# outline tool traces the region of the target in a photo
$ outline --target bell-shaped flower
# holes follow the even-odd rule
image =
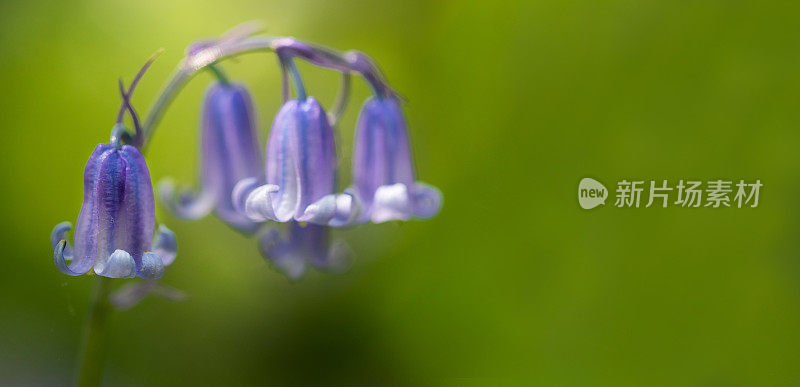
[[[360,219],[361,223],[371,221],[377,223],[393,220],[406,220],[412,217],[427,218],[437,215],[442,203],[442,196],[439,190],[432,186],[416,181],[414,166],[408,138],[407,125],[398,101],[395,97],[377,98],[373,97],[365,102],[358,118],[354,144],[352,169],[353,187],[364,209]]]
[[[205,95],[202,111],[201,124],[201,187],[198,191],[178,190],[173,180],[165,179],[159,183],[159,194],[161,201],[170,212],[180,218],[193,220],[206,216],[213,208],[218,217],[235,229],[247,234],[253,233],[259,225],[235,210],[231,197],[232,190],[238,181],[247,178],[263,179],[262,159],[256,132],[256,125],[251,96],[243,85],[217,82],[210,86]]]
[[[333,132],[323,108],[313,97],[301,99],[291,99],[284,104],[274,120],[268,140],[266,152],[266,185],[260,185],[257,179],[250,178],[240,181],[233,191],[233,200],[240,211],[254,221],[271,221],[286,222],[292,220],[330,226],[345,226],[355,223],[360,212],[360,206],[351,193],[335,193],[337,160]]]
[[[131,278],[135,276],[148,279],[161,278],[165,266],[171,264],[176,256],[177,243],[174,233],[164,226],[160,226],[154,239],[155,225],[153,192],[149,172],[143,156],[137,148],[129,145],[100,144],[95,148],[86,165],[84,175],[84,196],[74,235],[74,248],[66,241],[66,233],[72,228],[69,222],[60,223],[54,228],[51,238],[56,266],[63,273],[74,276],[83,274],[93,267],[95,272],[102,276],[114,278]]]
[[[289,278],[295,280],[301,277],[306,271],[309,265],[321,270],[332,272],[342,272],[348,268],[350,255],[349,250],[343,242],[337,241],[329,246],[329,227],[312,224],[301,224],[291,220],[288,227],[287,235],[283,235],[277,230],[271,229],[262,235],[259,241],[259,247],[262,255],[275,267]]]

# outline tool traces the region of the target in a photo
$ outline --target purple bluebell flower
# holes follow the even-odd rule
[[[266,184],[260,185],[258,180],[253,178],[243,180],[233,189],[233,199],[239,210],[253,221],[271,221],[286,222],[292,220],[330,226],[345,226],[353,223],[360,212],[360,205],[348,191],[342,194],[335,193],[337,160],[333,133],[323,107],[312,97],[301,99],[291,99],[284,104],[274,120],[267,144],[266,157]]]
[[[393,97],[379,98],[373,97],[365,102],[358,119],[354,145],[352,169],[354,189],[364,209],[360,218],[361,222],[371,221],[377,223],[393,220],[406,220],[412,217],[427,218],[437,215],[442,203],[442,196],[439,190],[432,186],[417,181],[409,142],[406,122],[397,99]]]
[[[164,226],[160,226],[154,239],[155,224],[153,192],[149,172],[143,156],[135,146],[115,144],[98,144],[86,165],[84,175],[84,196],[74,235],[74,248],[66,241],[66,234],[72,227],[68,221],[56,225],[51,236],[55,263],[58,269],[65,274],[75,276],[83,274],[93,267],[96,274],[113,278],[131,278],[135,276],[148,279],[160,278],[164,271],[164,267],[172,263],[176,256],[177,245],[174,233]]]
[[[208,88],[204,99],[201,122],[201,188],[198,192],[187,191],[177,192],[175,183],[170,179],[159,182],[159,195],[163,204],[176,216],[186,219],[199,219],[214,209],[218,217],[235,229],[247,234],[253,233],[259,225],[235,210],[231,197],[232,190],[237,182],[246,178],[254,178],[258,183],[263,181],[262,158],[256,132],[256,124],[250,95],[243,85],[217,82]]]
[[[309,265],[324,271],[340,272],[346,270],[349,265],[350,254],[345,244],[340,241],[335,241],[329,248],[329,227],[312,224],[303,224],[290,220],[286,236],[282,234],[277,230],[271,229],[262,235],[259,241],[259,247],[262,255],[269,261],[281,272],[289,278],[294,280],[300,278],[306,271]]]

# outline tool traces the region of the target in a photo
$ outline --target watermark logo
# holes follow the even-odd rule
[[[607,197],[608,197],[608,191],[603,184],[591,178],[584,178],[579,182],[578,196],[578,200],[581,207],[588,210],[596,207],[600,205],[604,205]]]
[[[676,183],[671,184],[667,180],[633,181],[624,179],[617,182],[613,207],[622,208],[635,208],[655,206],[665,208],[671,205],[687,208],[696,208],[707,207],[714,208],[731,207],[740,208],[747,207],[754,208],[758,207],[760,191],[763,185],[759,179],[753,181],[737,180],[714,180],[706,181],[681,179]],[[584,178],[579,182],[578,199],[581,207],[585,209],[591,209],[605,203],[609,191],[599,182],[590,178]]]

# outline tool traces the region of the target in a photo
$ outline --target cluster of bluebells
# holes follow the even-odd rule
[[[181,188],[171,178],[160,181],[158,192],[163,206],[178,218],[199,219],[212,212],[232,228],[248,236],[258,234],[260,251],[273,265],[290,278],[301,277],[309,266],[325,270],[339,270],[347,260],[347,249],[340,241],[329,241],[329,229],[390,221],[432,217],[439,211],[443,197],[435,187],[417,181],[401,102],[366,55],[354,51],[342,55],[289,38],[262,38],[233,33],[219,39],[201,41],[190,46],[182,68],[187,71],[210,68],[219,78],[206,90],[200,115],[201,171],[198,189]],[[163,225],[151,244],[154,226],[153,193],[147,167],[137,145],[141,145],[148,135],[138,125],[129,145],[116,142],[99,145],[87,164],[85,175],[85,195],[75,234],[75,248],[71,250],[64,237],[68,224],[57,225],[52,237],[57,267],[67,274],[82,275],[93,266],[97,274],[112,277],[158,278],[175,256],[175,236]],[[295,58],[341,72],[347,77],[352,73],[360,75],[369,83],[374,93],[363,105],[357,121],[352,161],[352,184],[342,190],[338,177],[339,163],[333,119],[316,98],[307,95],[294,63]],[[262,155],[253,99],[245,86],[228,80],[218,67],[218,60],[236,53],[266,47],[277,53],[284,75],[283,104],[274,119]],[[265,223],[288,223],[283,233],[274,227],[262,228]],[[122,91],[124,106],[136,118],[127,101],[131,92]],[[295,98],[288,99],[289,78],[295,86]]]

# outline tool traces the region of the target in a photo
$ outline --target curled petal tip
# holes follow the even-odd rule
[[[237,183],[232,192],[232,198],[235,208],[241,213],[245,215],[252,221],[261,222],[269,220],[284,222],[290,219],[292,215],[290,209],[285,209],[280,206],[276,209],[276,204],[272,196],[279,191],[279,187],[275,185],[269,184],[259,186],[258,180],[254,178],[246,178]]]
[[[231,193],[231,199],[235,210],[240,213],[245,214],[246,201],[251,192],[258,187],[259,183],[257,179],[252,177],[240,180],[234,187]]]
[[[71,230],[72,226],[70,222],[65,221],[60,223],[55,226],[51,234],[51,245],[54,250],[59,243],[59,242],[66,239],[66,233]],[[69,244],[67,244],[67,248],[69,248]]]
[[[439,211],[442,205],[442,194],[437,188],[421,182],[417,182],[410,187],[400,183],[380,186],[375,191],[374,200],[370,209],[369,220],[375,223],[379,223],[394,220],[407,220],[413,217],[426,219],[435,216]]]
[[[170,265],[176,257],[177,253],[177,239],[175,233],[164,225],[160,225],[154,238],[152,252],[159,257],[164,266]]]
[[[409,200],[408,189],[405,184],[399,183],[381,186],[376,189],[371,211],[371,220],[375,223],[380,223],[393,220],[408,220],[411,213],[411,204]]]
[[[421,218],[430,218],[436,215],[440,210],[443,203],[443,197],[441,191],[435,187],[425,183],[417,182],[414,187],[411,199],[413,203],[414,211],[414,216]]]
[[[95,273],[99,275],[111,278],[133,278],[136,274],[136,264],[132,256],[127,251],[117,249],[108,258],[106,262],[96,262],[94,269]]]
[[[360,200],[353,193],[348,190],[343,194],[330,194],[311,204],[306,208],[302,216],[296,219],[297,221],[329,226],[336,227],[345,227],[355,224],[361,213],[361,207]]]
[[[161,257],[156,254],[152,252],[145,252],[142,256],[142,266],[136,274],[139,277],[145,279],[157,279],[161,278],[164,272],[164,264]]]
[[[63,273],[72,276],[76,276],[84,274],[88,269],[83,272],[74,271],[70,268],[66,262],[66,260],[72,260],[71,252],[67,252],[67,244],[66,240],[61,240],[54,249],[54,261],[57,268]]]

